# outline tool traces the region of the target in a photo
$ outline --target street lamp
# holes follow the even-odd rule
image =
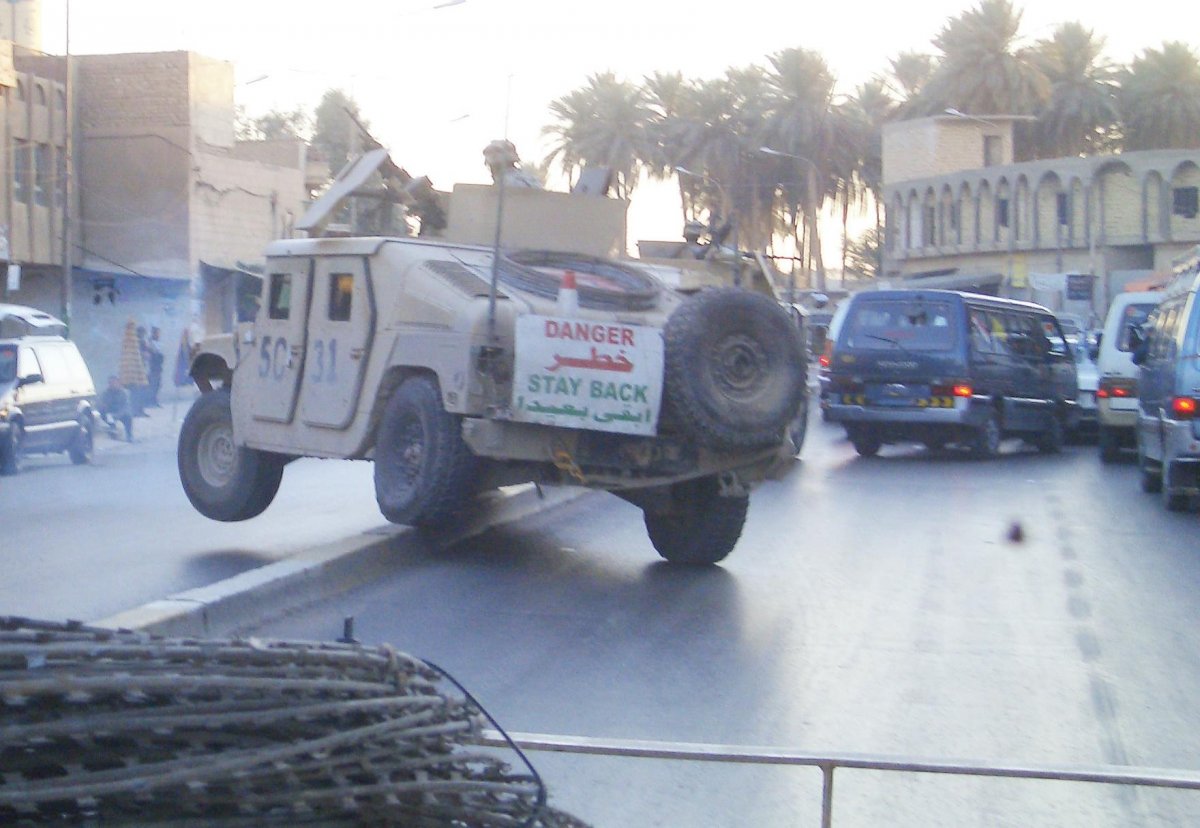
[[[762,155],[791,159],[807,164],[806,181],[807,194],[812,216],[808,219],[810,244],[817,242],[815,246],[818,266],[816,270],[816,289],[822,293],[826,292],[826,283],[823,260],[820,252],[819,237],[816,226],[817,196],[816,182],[818,170],[816,163],[807,157],[792,153],[785,152],[766,146],[760,146],[759,151]],[[794,274],[793,272],[791,291],[794,298]]]
[[[676,173],[704,180],[716,187],[723,202],[729,204],[730,214],[730,239],[733,252],[733,282],[736,287],[741,285],[741,258],[738,246],[738,239],[737,216],[735,206],[722,184],[718,181],[705,174],[693,171],[678,165],[673,168]]]

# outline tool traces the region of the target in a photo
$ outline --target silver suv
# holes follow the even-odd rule
[[[178,456],[182,484],[194,507],[210,518],[234,522],[260,514],[274,498],[286,462],[298,456],[373,460],[378,507],[393,522],[423,526],[445,524],[480,490],[528,481],[606,489],[643,509],[649,538],[667,561],[712,564],[730,553],[742,531],[750,484],[784,471],[796,454],[794,420],[806,413],[805,359],[799,328],[773,297],[737,286],[689,290],[680,271],[707,263],[645,263],[543,249],[500,252],[483,244],[407,237],[328,237],[276,241],[267,248],[263,301],[256,321],[205,341],[194,355],[190,372],[202,392],[182,425]],[[523,199],[559,198],[553,207],[561,217],[576,196],[528,191]]]
[[[22,456],[33,453],[67,452],[74,464],[90,463],[93,453],[95,387],[90,373],[75,344],[61,336],[66,326],[49,314],[24,306],[0,304],[0,474],[11,475],[19,472]]]

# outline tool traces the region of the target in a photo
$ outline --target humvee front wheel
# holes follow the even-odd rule
[[[391,396],[385,409],[376,440],[374,478],[377,501],[381,512],[390,522],[428,527],[444,523],[459,511],[471,493],[476,468],[475,457],[462,439],[461,417],[447,413],[442,406],[440,390],[435,380],[425,376],[415,376],[404,381]]]
[[[710,476],[671,485],[669,505],[660,509],[644,511],[644,521],[650,540],[662,558],[672,563],[696,565],[712,564],[723,560],[734,548],[741,534],[748,508],[749,495],[721,496],[719,478]]]
[[[196,509],[210,519],[228,522],[246,520],[261,514],[273,500],[278,490],[286,460],[283,456],[238,446],[234,441],[229,390],[225,388],[202,394],[192,405],[181,427],[177,456],[180,477],[186,495]]]

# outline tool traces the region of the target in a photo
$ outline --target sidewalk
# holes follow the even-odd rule
[[[194,399],[200,393],[196,389],[182,388],[177,390],[173,389],[171,398],[167,398],[166,394],[162,395],[161,408],[146,408],[147,417],[135,417],[133,421],[133,445],[159,441],[165,438],[173,440],[177,438],[182,422]],[[96,452],[101,453],[132,445],[125,441],[123,427],[118,424],[115,437],[111,435],[108,427],[101,422],[95,432],[94,446]]]

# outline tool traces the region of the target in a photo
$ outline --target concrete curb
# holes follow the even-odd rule
[[[216,636],[278,616],[296,608],[325,600],[390,572],[395,566],[394,538],[416,531],[409,527],[381,527],[348,540],[313,548],[294,556],[208,586],[192,589],[90,623],[95,626],[112,629],[130,629],[170,636]],[[579,498],[587,490],[559,487],[540,492],[531,483],[502,490],[485,497],[454,532],[437,537],[438,544],[445,546]]]

